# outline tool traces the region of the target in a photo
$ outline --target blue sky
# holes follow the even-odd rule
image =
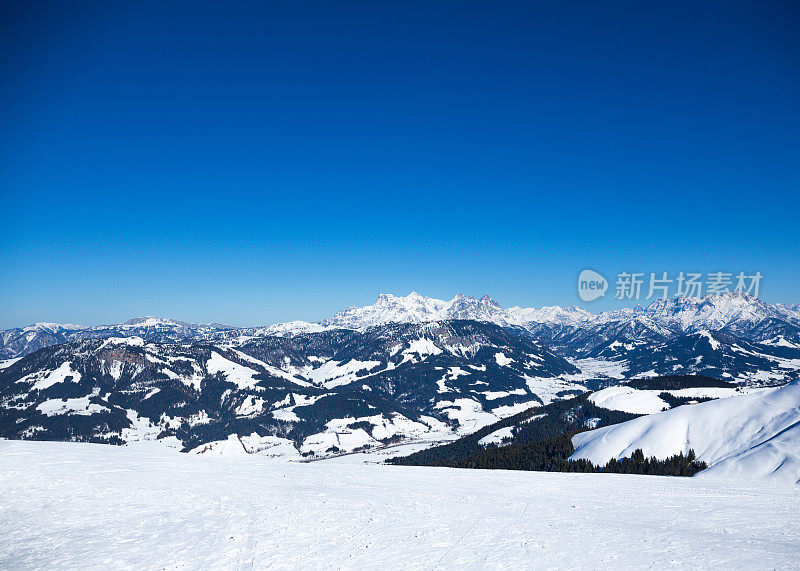
[[[404,295],[413,290],[440,298],[488,292],[503,305],[578,304],[595,312],[617,306],[613,298],[581,305],[575,289],[578,272],[589,266],[613,278],[618,271],[762,272],[761,296],[768,301],[800,302],[800,250],[797,229],[800,180],[800,11],[789,2],[705,2],[557,3],[558,7],[516,2],[205,3],[189,2],[4,3],[0,17],[0,199],[0,328],[42,321],[104,323],[150,313],[192,321],[255,324],[324,317],[344,306],[371,303],[381,291]]]

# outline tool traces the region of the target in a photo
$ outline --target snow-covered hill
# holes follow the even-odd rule
[[[800,483],[800,380],[779,388],[761,389],[751,394],[730,397],[689,406],[682,406],[619,424],[578,434],[572,438],[575,449],[572,459],[584,458],[601,465],[610,459],[630,456],[635,449],[642,449],[645,455],[664,458],[693,448],[699,460],[709,463],[709,468],[701,473],[701,477],[733,477],[755,479],[772,479],[794,483]]]

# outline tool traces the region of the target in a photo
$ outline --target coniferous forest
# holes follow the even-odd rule
[[[492,446],[452,465],[461,468],[500,469],[563,472],[595,472],[674,476],[692,476],[706,468],[706,463],[697,461],[693,450],[689,450],[687,456],[682,453],[662,460],[653,457],[647,458],[641,449],[637,449],[631,456],[619,460],[612,459],[602,467],[584,459],[570,460],[569,456],[575,451],[570,440],[574,433],[564,435],[531,444],[501,447]]]

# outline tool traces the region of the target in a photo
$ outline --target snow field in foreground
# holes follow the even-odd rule
[[[800,496],[793,486],[770,486],[676,478],[593,474],[566,474],[401,467],[318,462],[299,464],[254,457],[216,458],[180,454],[142,445],[126,447],[65,443],[0,441],[0,568],[200,568],[423,568],[498,567],[613,568],[643,566],[766,568],[797,567],[800,557]]]

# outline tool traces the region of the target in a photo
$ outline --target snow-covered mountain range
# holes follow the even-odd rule
[[[0,331],[0,359],[8,359],[26,355],[41,348],[66,342],[71,340],[116,337],[139,337],[149,342],[178,343],[209,339],[216,334],[233,328],[218,324],[210,324],[198,325],[175,320],[152,317],[142,317],[128,320],[124,323],[86,327],[72,324],[38,323],[25,327]]]
[[[795,305],[769,304],[743,293],[731,293],[703,298],[682,298],[658,299],[646,307],[640,306],[595,314],[574,306],[546,306],[538,309],[517,307],[503,308],[487,294],[479,299],[461,294],[448,301],[427,297],[413,292],[404,298],[383,293],[374,304],[362,307],[352,307],[337,313],[330,319],[321,321],[313,325],[325,327],[360,329],[393,322],[406,322],[415,323],[453,319],[467,319],[492,322],[502,326],[517,326],[533,330],[539,325],[553,326],[558,325],[584,328],[606,323],[637,321],[684,332],[699,329],[716,330],[734,322],[745,327],[767,318],[781,319],[800,324],[800,312]],[[293,327],[305,328],[311,325],[303,322],[294,322]],[[283,324],[282,330],[291,331],[292,327]]]
[[[796,377],[800,366],[800,312],[797,305],[769,304],[745,294],[732,293],[700,299],[688,298],[660,299],[647,306],[593,314],[577,307],[503,308],[487,295],[479,299],[459,294],[449,301],[426,297],[413,292],[405,297],[382,294],[374,304],[339,311],[332,318],[316,322],[297,321],[262,327],[238,328],[215,324],[200,325],[151,317],[133,319],[122,324],[87,327],[46,323],[0,332],[0,358],[18,358],[44,347],[73,340],[114,337],[139,337],[149,343],[208,343],[220,345],[240,345],[250,340],[276,336],[289,337],[343,329],[360,332],[397,323],[417,324],[455,320],[470,320],[495,324],[529,336],[555,353],[570,360],[590,376],[634,376],[683,373],[700,373],[747,382],[785,381]]]
[[[658,299],[646,307],[640,306],[595,314],[574,306],[547,306],[540,308],[502,307],[487,294],[479,299],[461,294],[448,301],[427,297],[413,292],[405,297],[382,293],[374,304],[340,310],[333,317],[316,322],[295,321],[260,327],[238,328],[213,323],[201,325],[154,317],[135,318],[123,323],[90,327],[68,324],[42,323],[0,332],[0,357],[12,358],[27,354],[42,347],[75,339],[136,336],[152,342],[177,342],[310,333],[333,329],[364,330],[368,328],[393,323],[419,323],[459,319],[489,322],[505,327],[520,327],[557,345],[565,336],[574,338],[574,332],[597,332],[601,337],[616,334],[640,337],[644,331],[661,339],[677,334],[702,330],[715,331],[726,329],[732,333],[750,333],[770,319],[777,325],[784,325],[789,337],[795,337],[800,327],[800,304],[769,304],[743,293],[732,293],[702,298]],[[781,331],[771,337],[758,340],[781,342]],[[572,347],[579,351],[587,347]],[[785,340],[793,344],[798,341]]]
[[[628,379],[677,374],[703,374],[747,386],[777,385],[797,379],[800,373],[800,314],[796,305],[771,305],[746,295],[732,294],[702,299],[660,300],[648,306],[594,315],[576,307],[503,308],[487,295],[480,299],[459,295],[447,302],[413,293],[405,297],[382,295],[373,305],[349,308],[321,322],[295,322],[259,328],[238,328],[215,324],[200,325],[150,317],[107,326],[43,324],[1,332],[0,347],[6,360],[0,362],[0,437],[111,442],[157,439],[185,449],[213,450],[223,446],[280,453],[325,455],[387,445],[398,439],[445,440],[469,433],[531,407],[556,401]]]

